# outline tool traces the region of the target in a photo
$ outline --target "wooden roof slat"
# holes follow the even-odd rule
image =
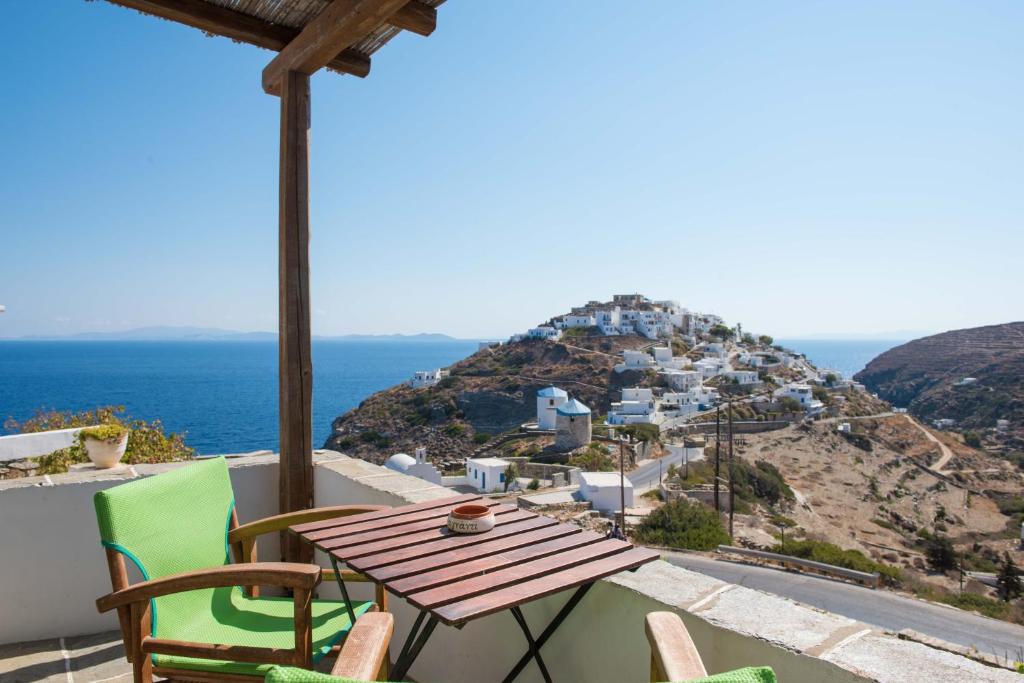
[[[307,23],[298,36],[286,45],[263,70],[262,80],[264,91],[273,94],[279,93],[281,81],[286,72],[293,71],[305,74],[312,74],[329,63],[338,53],[364,38],[395,14],[409,0],[333,0],[317,16]]]
[[[190,26],[211,34],[217,35],[278,52],[298,36],[301,31],[286,25],[272,23],[252,14],[224,7],[202,0],[108,0],[110,3]],[[355,49],[344,49],[335,54],[326,64],[329,69],[363,78],[370,73],[370,56]]]

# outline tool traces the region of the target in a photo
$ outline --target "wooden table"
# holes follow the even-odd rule
[[[596,580],[657,560],[660,554],[509,505],[470,494],[354,516],[292,526],[291,530],[329,555],[336,572],[340,562],[365,575],[421,610],[390,674],[393,680],[402,680],[439,622],[459,629],[469,621],[508,609],[523,632],[529,648],[504,681],[512,681],[533,658],[537,663],[546,682],[551,680],[540,650]],[[492,531],[471,535],[454,534],[446,528],[446,518],[452,507],[470,502],[492,507],[497,521]],[[525,603],[573,588],[577,590],[538,637],[534,638],[520,608]],[[338,571],[339,585],[347,602],[348,591]]]

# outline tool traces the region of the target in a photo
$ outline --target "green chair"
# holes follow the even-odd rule
[[[113,592],[97,600],[99,612],[117,609],[129,662],[133,664],[135,681],[151,682],[154,675],[193,681],[262,680],[274,664],[309,668],[338,646],[352,627],[350,617],[378,609],[373,602],[351,603],[311,598],[320,580],[334,574],[310,563],[256,562],[256,537],[301,523],[378,510],[384,506],[337,506],[289,513],[239,526],[225,458],[215,458],[101,491],[94,498],[101,539],[106,552]],[[261,597],[259,586],[273,586],[290,590],[294,597]],[[126,557],[141,573],[143,580],[131,585],[127,576]],[[345,581],[367,579],[346,570]],[[377,587],[378,603],[383,603],[382,591]]]
[[[776,683],[775,673],[769,667],[750,667],[708,676],[700,656],[679,615],[671,612],[652,612],[647,615],[645,627],[651,650],[651,681],[670,681],[677,683]],[[275,666],[266,674],[265,683],[365,683],[375,678],[386,656],[389,640],[393,630],[393,617],[388,613],[366,614],[358,620],[340,653],[330,675],[286,666]]]

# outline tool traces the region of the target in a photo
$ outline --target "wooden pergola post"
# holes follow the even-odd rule
[[[311,411],[312,379],[309,280],[309,166],[310,76],[289,70],[280,80],[281,113],[279,225],[279,330],[280,452],[279,470],[280,512],[284,513],[313,507],[312,420]],[[308,561],[308,550],[293,536],[284,532],[281,539],[281,552],[286,561]]]

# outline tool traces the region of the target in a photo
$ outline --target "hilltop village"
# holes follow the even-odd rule
[[[328,446],[440,483],[488,492],[521,489],[557,489],[597,475],[589,469],[610,470],[620,449],[632,483],[650,485],[651,462],[664,472],[667,468],[704,459],[704,435],[713,416],[721,419],[723,406],[744,432],[781,428],[800,420],[844,412],[848,397],[862,396],[848,407],[854,412],[864,402],[863,387],[833,371],[816,368],[803,357],[774,344],[771,337],[744,332],[740,324],[730,328],[719,315],[691,312],[677,302],[634,295],[616,295],[609,303],[592,301],[502,342],[484,342],[474,355],[450,367],[417,371],[405,385],[374,395],[355,410],[337,419]],[[577,499],[587,491],[586,485],[572,494]],[[646,465],[646,475],[631,472]]]

